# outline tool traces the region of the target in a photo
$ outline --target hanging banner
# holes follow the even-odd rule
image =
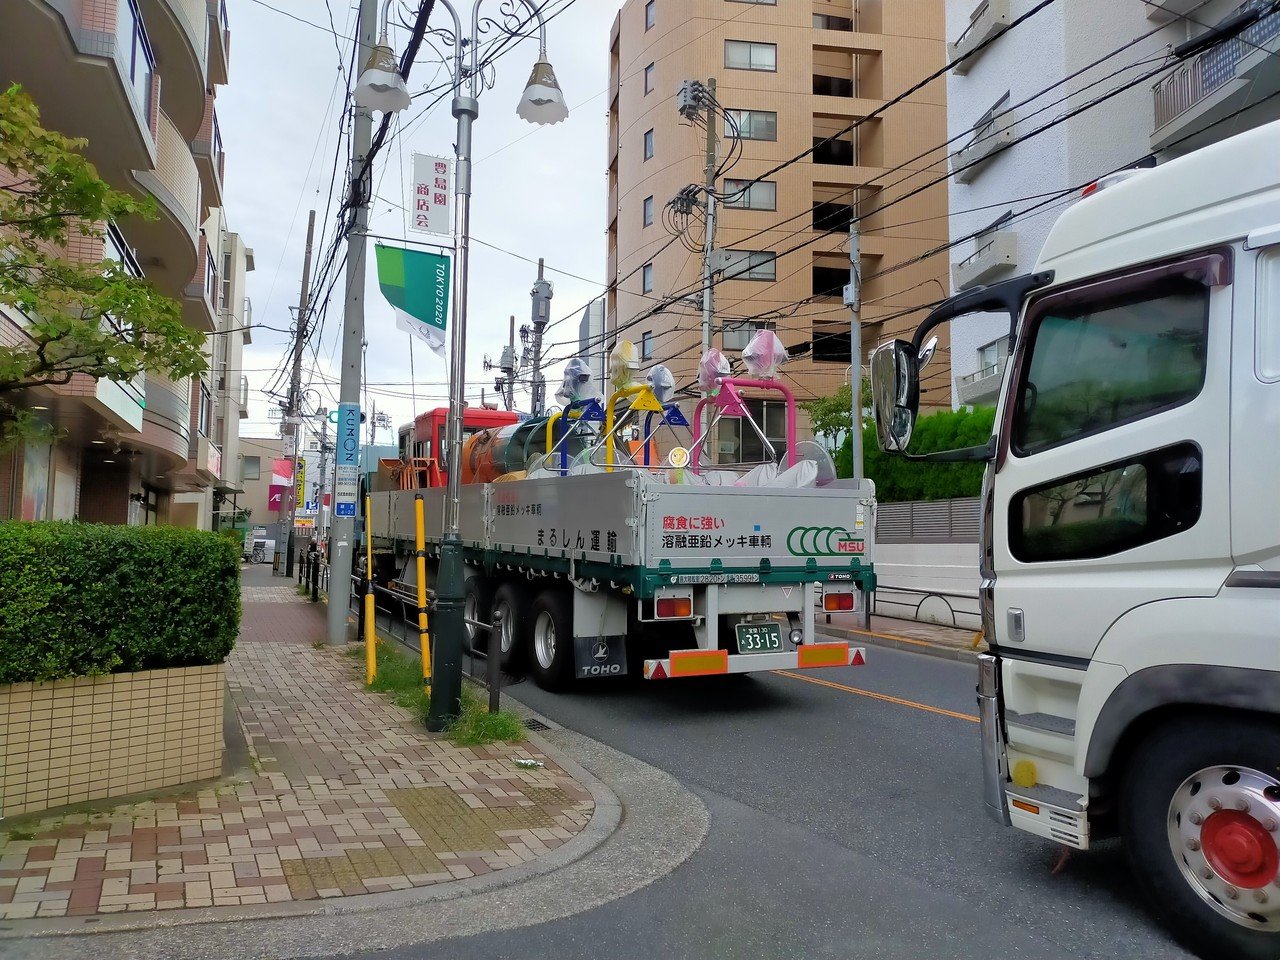
[[[283,508],[284,497],[289,488],[288,484],[281,485],[277,484],[269,485],[268,510],[272,512],[280,512]]]
[[[413,158],[413,180],[410,193],[413,199],[412,220],[409,227],[417,232],[446,236],[452,236],[452,164],[448,159],[414,153]]]
[[[298,460],[294,499],[295,505],[295,513],[299,505],[305,504],[307,499],[306,494],[305,482],[306,470],[306,460]]]
[[[397,327],[425,341],[438,356],[444,360],[450,284],[450,260],[444,255],[381,245],[375,249],[380,288],[385,298],[396,309]]]

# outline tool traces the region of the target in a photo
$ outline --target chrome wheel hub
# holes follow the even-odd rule
[[[1248,767],[1214,766],[1193,774],[1176,790],[1169,807],[1168,835],[1171,851],[1186,881],[1212,908],[1237,923],[1255,930],[1280,931],[1280,780]]]
[[[544,669],[550,669],[554,661],[557,641],[554,621],[550,613],[544,611],[539,613],[534,626],[534,645],[535,655],[540,666]]]

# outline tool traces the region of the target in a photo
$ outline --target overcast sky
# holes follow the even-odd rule
[[[580,307],[603,293],[605,264],[606,146],[609,29],[622,0],[578,0],[550,24],[547,51],[571,110],[567,122],[536,128],[515,117],[516,105],[537,55],[536,40],[526,40],[497,60],[496,86],[482,95],[474,136],[473,246],[467,349],[468,396],[477,402],[481,387],[492,400],[494,374],[482,372],[486,353],[496,362],[507,337],[509,315],[527,324],[536,265],[484,245],[491,244],[534,261],[545,256],[553,286],[552,319],[575,313],[549,333],[549,340],[576,340]],[[325,220],[345,78],[338,71],[346,68],[355,31],[355,3],[330,0],[339,39],[329,31],[329,15],[322,0],[268,0],[272,6],[324,28],[303,24],[254,0],[228,0],[231,35],[230,84],[218,90],[218,117],[227,154],[225,204],[229,224],[255,252],[256,270],[247,277],[254,323],[286,330],[299,296],[308,209],[317,208],[317,233],[332,234],[332,218]],[[419,97],[401,117],[405,129],[375,158],[372,233],[394,238],[434,239],[406,231],[408,186],[413,152],[451,157],[456,132],[447,97],[422,117],[433,95]],[[370,400],[391,413],[396,429],[414,416],[408,335],[396,330],[393,312],[379,293],[370,249],[366,303],[367,361]],[[241,422],[241,436],[275,436],[279,424],[266,419],[270,402],[263,392],[287,353],[288,334],[255,329],[243,365],[250,384],[250,419]],[[324,406],[336,407],[342,289],[340,277],[324,327],[304,367]],[[413,349],[418,412],[442,405],[446,395],[444,363],[417,341]],[[438,58],[424,44],[408,83],[413,93],[446,80]],[[400,31],[391,38],[397,53],[404,48],[408,32]],[[500,0],[483,0],[483,12],[497,14]],[[394,443],[395,430],[378,434],[379,443]],[[433,27],[448,19],[441,8],[432,15]],[[551,347],[561,357],[569,347]]]

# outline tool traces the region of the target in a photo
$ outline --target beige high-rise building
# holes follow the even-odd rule
[[[102,237],[76,237],[64,255],[87,263],[114,263],[179,303],[183,322],[206,336],[207,372],[177,381],[155,371],[118,383],[77,374],[67,383],[34,387],[9,401],[49,422],[57,439],[0,452],[0,519],[63,520],[140,524],[168,523],[208,529],[226,521],[233,508],[240,474],[239,421],[247,416],[248,385],[241,373],[241,352],[250,335],[244,273],[253,269],[253,252],[230,228],[223,206],[224,149],[217,114],[217,88],[228,83],[230,31],[225,0],[5,0],[0,5],[0,88],[19,83],[37,104],[43,127],[87,141],[83,152],[109,186],[153,199],[157,216],[98,224]],[[0,344],[29,345],[25,316],[11,305],[0,304]]]
[[[680,116],[676,96],[683,80],[716,81],[716,99],[735,119],[742,140],[735,150],[728,120],[716,120],[718,158],[732,161],[716,184],[722,196],[810,149],[812,153],[766,177],[720,209],[715,247],[730,252],[732,278],[716,284],[712,343],[734,358],[759,326],[770,324],[798,358],[785,366],[786,378],[801,399],[830,395],[850,377],[849,312],[842,304],[842,289],[849,279],[849,223],[858,213],[863,278],[862,359],[878,341],[913,328],[923,312],[904,312],[947,294],[949,257],[944,253],[912,262],[948,240],[946,181],[906,196],[945,174],[946,81],[935,81],[874,117],[875,110],[945,64],[944,0],[626,0],[612,28],[608,158],[608,329],[639,344],[645,363],[668,362],[682,387],[691,384],[701,346],[701,253],[674,239],[665,227],[664,207],[684,186],[705,183],[706,131]],[[926,382],[926,404],[950,405],[945,345],[938,379]],[[722,435],[722,454],[749,454]],[[695,214],[690,241],[696,247],[704,234]],[[772,437],[782,418],[766,415],[766,430]],[[670,297],[686,298],[645,317]],[[861,119],[855,130],[830,139]]]

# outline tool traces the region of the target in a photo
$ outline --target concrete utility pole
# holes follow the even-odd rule
[[[327,460],[329,449],[327,432],[328,424],[328,408],[320,407],[317,414],[320,420],[321,427],[320,446],[320,461],[317,479],[316,504],[316,525],[315,530],[317,537],[323,532],[324,510],[324,495],[328,483]]]
[[[707,85],[708,95],[706,103],[707,121],[705,184],[706,190],[706,228],[703,254],[702,327],[702,352],[703,356],[711,347],[711,340],[714,294],[712,278],[712,259],[714,248],[717,212],[716,191],[717,151],[715,99],[717,85],[715,78],[709,78]]]
[[[302,461],[302,449],[301,408],[302,404],[301,367],[307,332],[313,243],[316,212],[313,208],[309,214],[302,279],[299,301],[287,412],[283,432],[293,440],[293,477],[282,507],[282,516],[287,517],[287,527],[280,532],[286,543],[285,575],[292,578],[294,572],[297,501],[296,494],[299,465]]]
[[[364,314],[367,234],[372,180],[367,162],[372,140],[372,112],[356,103],[352,133],[352,156],[349,185],[352,221],[348,236],[348,256],[347,261],[335,464],[334,509],[330,548],[330,568],[327,643],[337,646],[346,644],[348,625],[348,596],[352,571],[360,445],[360,404],[362,348],[365,330]],[[366,63],[377,42],[378,0],[360,0],[358,34],[360,45],[356,62]],[[455,368],[455,381],[463,379]]]
[[[516,317],[512,314],[509,319],[509,343],[502,357],[501,366],[505,380],[504,402],[506,410],[510,411],[514,409],[514,394],[517,369],[515,348],[516,332]]]
[[[851,364],[850,373],[851,395],[851,431],[852,479],[861,480],[864,474],[861,428],[862,396],[861,333],[860,310],[861,277],[860,239],[855,205],[855,213],[850,223],[850,283],[844,288],[844,305],[850,309],[850,338]]]
[[[545,406],[545,385],[542,378],[541,365],[542,340],[544,331],[549,321],[550,303],[553,295],[552,286],[544,277],[544,259],[539,257],[538,266],[538,277],[531,291],[532,302],[533,342],[532,375],[532,404],[531,413],[535,416],[543,415]]]

